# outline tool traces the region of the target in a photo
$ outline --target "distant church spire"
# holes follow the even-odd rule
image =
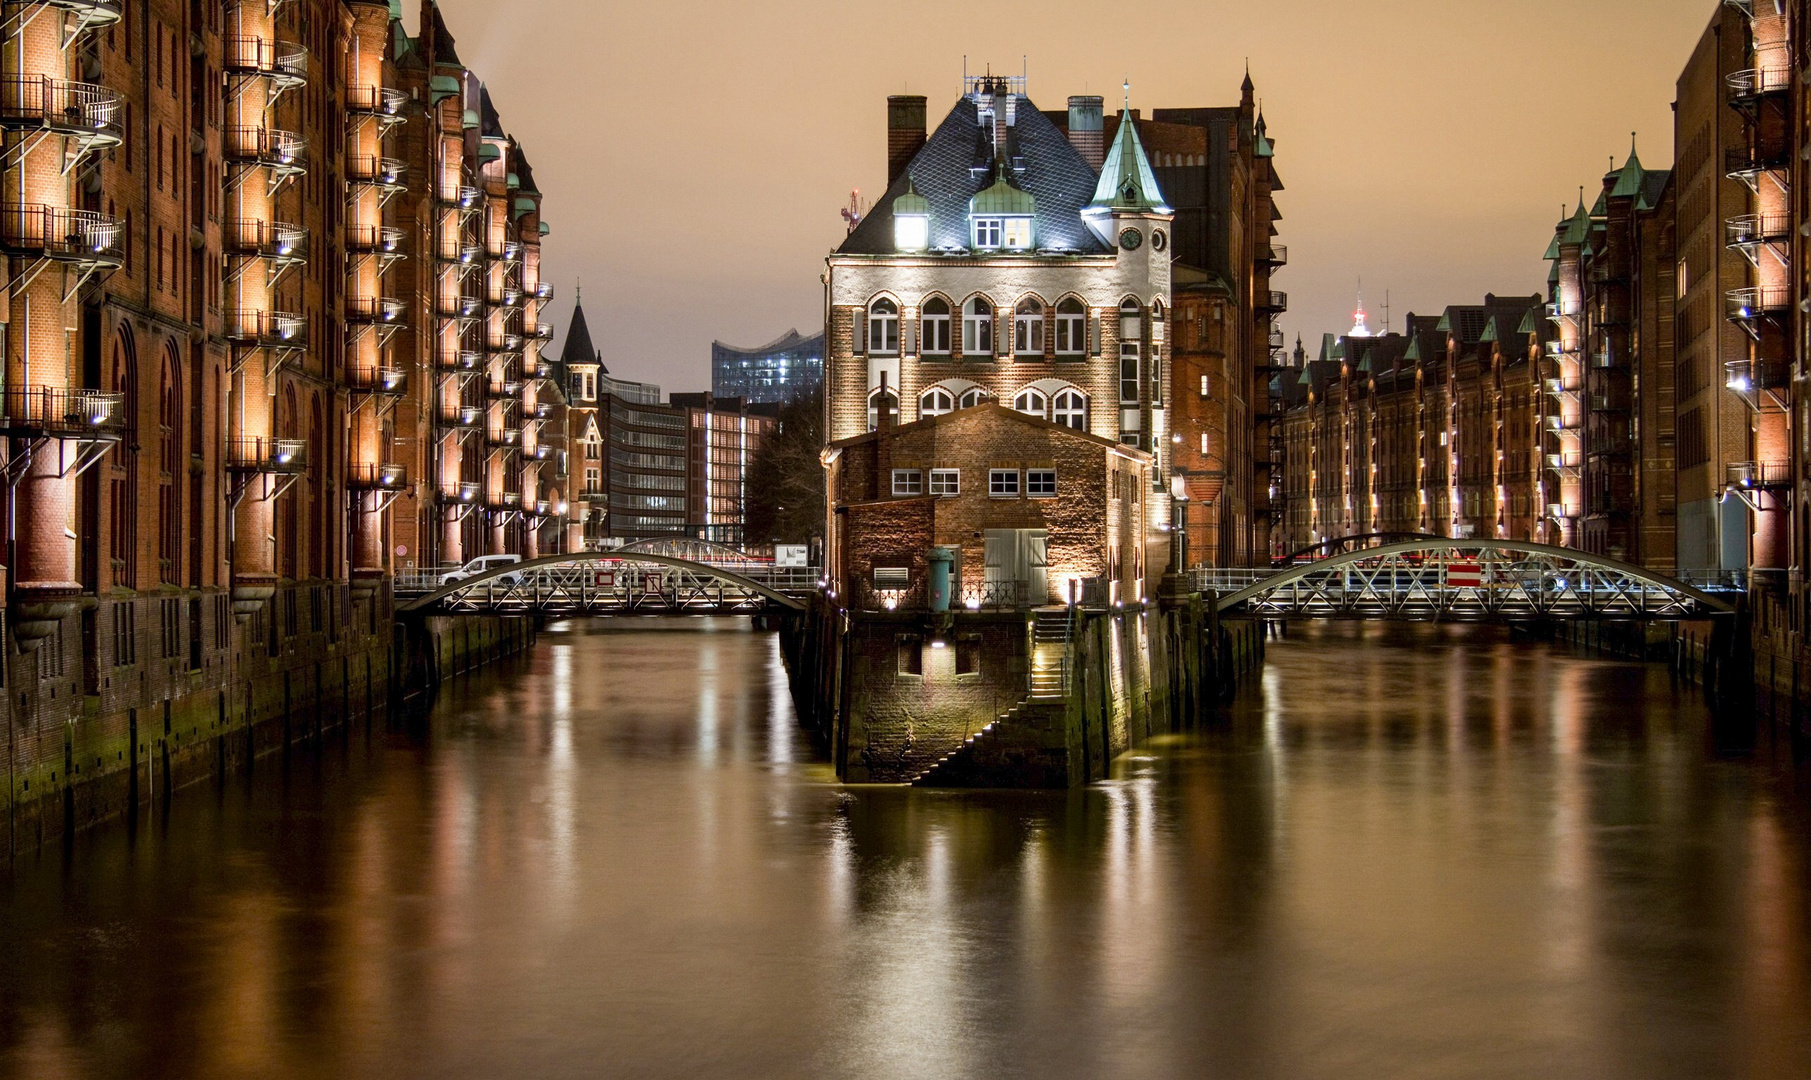
[[[1354,338],[1365,338],[1372,337],[1373,333],[1367,326],[1366,313],[1363,301],[1362,278],[1359,278],[1355,324],[1346,336]]]

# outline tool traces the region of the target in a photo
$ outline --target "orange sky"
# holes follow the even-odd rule
[[[1486,290],[1534,292],[1546,281],[1541,257],[1562,204],[1624,154],[1635,130],[1648,167],[1671,162],[1671,101],[1679,69],[1716,7],[1715,0],[1293,0],[1277,3],[1153,0],[868,4],[814,0],[636,3],[595,0],[440,0],[463,59],[485,79],[506,125],[528,150],[552,229],[543,274],[560,288],[551,316],[562,343],[576,277],[584,280],[588,322],[612,372],[682,390],[706,388],[711,340],[758,345],[794,326],[809,334],[821,326],[823,257],[845,232],[838,214],[853,187],[877,194],[884,186],[885,96],[903,92],[928,94],[934,125],[959,94],[963,62],[1015,71],[1028,56],[1030,97],[1043,109],[1060,108],[1071,93],[1117,94],[1127,76],[1136,108],[1233,105],[1247,56],[1279,151],[1281,229],[1292,263],[1274,282],[1292,298],[1282,326],[1310,337],[1349,326],[1356,279],[1362,275],[1375,329],[1387,287],[1397,328],[1403,313],[1474,301]]]

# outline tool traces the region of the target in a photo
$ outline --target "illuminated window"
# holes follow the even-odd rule
[[[920,418],[927,418],[942,415],[953,411],[954,403],[952,396],[948,391],[940,388],[934,388],[920,397]]]
[[[1028,217],[1012,217],[1004,219],[1003,232],[1003,246],[1010,250],[1026,250],[1032,246],[1032,220]]]
[[[1048,401],[1044,394],[1034,389],[1027,389],[1020,392],[1014,401],[1014,410],[1025,414],[1042,418],[1048,418]]]
[[[976,217],[974,221],[974,247],[978,249],[991,250],[1001,247],[1004,228],[1004,219],[996,217]]]

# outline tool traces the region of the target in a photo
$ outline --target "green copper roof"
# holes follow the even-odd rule
[[[1563,245],[1582,245],[1587,241],[1591,224],[1589,213],[1585,209],[1581,198],[1577,210],[1568,223],[1559,241]]]
[[[501,159],[501,148],[490,142],[485,142],[480,145],[479,152],[479,159],[482,164]]]
[[[1273,145],[1267,137],[1267,129],[1264,117],[1260,114],[1256,121],[1254,136],[1254,156],[1261,158],[1273,158]]]
[[[549,222],[541,221],[538,228],[539,235],[545,237],[551,232]]]
[[[1490,343],[1508,340],[1508,335],[1501,333],[1497,316],[1492,316],[1488,321],[1479,339],[1480,343]]]
[[[1537,333],[1541,322],[1536,316],[1537,308],[1530,308],[1525,314],[1523,319],[1517,330],[1518,335],[1525,335]]]
[[[480,119],[476,110],[466,109],[462,115],[462,126],[467,129],[474,129],[480,127]]]
[[[1616,183],[1610,194],[1611,198],[1635,197],[1642,194],[1645,171],[1640,162],[1632,141],[1630,156],[1620,172]]]
[[[1550,261],[1558,259],[1560,255],[1559,235],[1557,231],[1551,241],[1543,258]]]
[[[1098,209],[1171,213],[1170,207],[1164,203],[1162,194],[1137,132],[1137,124],[1127,112],[1122,115],[1114,142],[1105,159],[1090,209]]]
[[[1419,335],[1414,335],[1411,339],[1410,343],[1404,354],[1404,360],[1419,361],[1423,359],[1420,348],[1420,343],[1421,339]]]
[[[917,190],[908,173],[908,186],[906,192],[893,201],[893,213],[895,217],[906,215],[928,216],[930,212],[929,203]]]
[[[1035,215],[1035,199],[1027,192],[1012,186],[1007,179],[1008,170],[1003,161],[996,163],[996,180],[992,185],[976,194],[970,201],[970,213],[978,215],[1029,216]]]
[[[532,198],[523,197],[519,197],[515,200],[514,207],[514,216],[517,218],[533,212],[537,209],[535,202]]]
[[[1590,215],[1595,218],[1600,218],[1607,215],[1607,196],[1601,191],[1595,201]]]
[[[434,75],[430,83],[430,91],[432,100],[435,104],[448,97],[458,96],[461,92],[460,81],[456,76],[446,75]]]
[[[510,189],[519,189],[521,185],[518,174],[512,171],[507,174],[506,181],[506,187]]]
[[[1450,310],[1444,313],[1436,325],[1435,330],[1439,332],[1447,333],[1451,333],[1452,329]]]

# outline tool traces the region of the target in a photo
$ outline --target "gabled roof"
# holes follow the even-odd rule
[[[1034,430],[1090,442],[1106,449],[1115,450],[1142,457],[1149,457],[1145,453],[1115,440],[1103,438],[1090,433],[1016,411],[993,399],[972,407],[893,426],[890,430],[893,434],[931,430],[980,415],[982,410],[993,410],[1002,418]],[[830,443],[830,447],[842,449],[875,441],[880,433],[875,430]]]
[[[871,211],[837,249],[838,254],[894,254],[894,203],[911,189],[924,198],[929,210],[929,250],[969,250],[971,237],[968,217],[971,199],[994,182],[995,147],[979,127],[975,99],[963,96],[931,135],[901,175],[875,203]],[[1112,250],[1080,220],[1096,185],[1096,175],[1060,130],[1023,95],[1012,95],[1013,124],[1009,127],[1006,151],[1012,186],[1034,198],[1033,237],[1039,248],[1100,255]],[[995,106],[1003,116],[1009,104],[1003,95]]]
[[[1119,211],[1170,213],[1137,132],[1137,124],[1122,117],[1112,145],[1109,149],[1096,185],[1090,208]]]

